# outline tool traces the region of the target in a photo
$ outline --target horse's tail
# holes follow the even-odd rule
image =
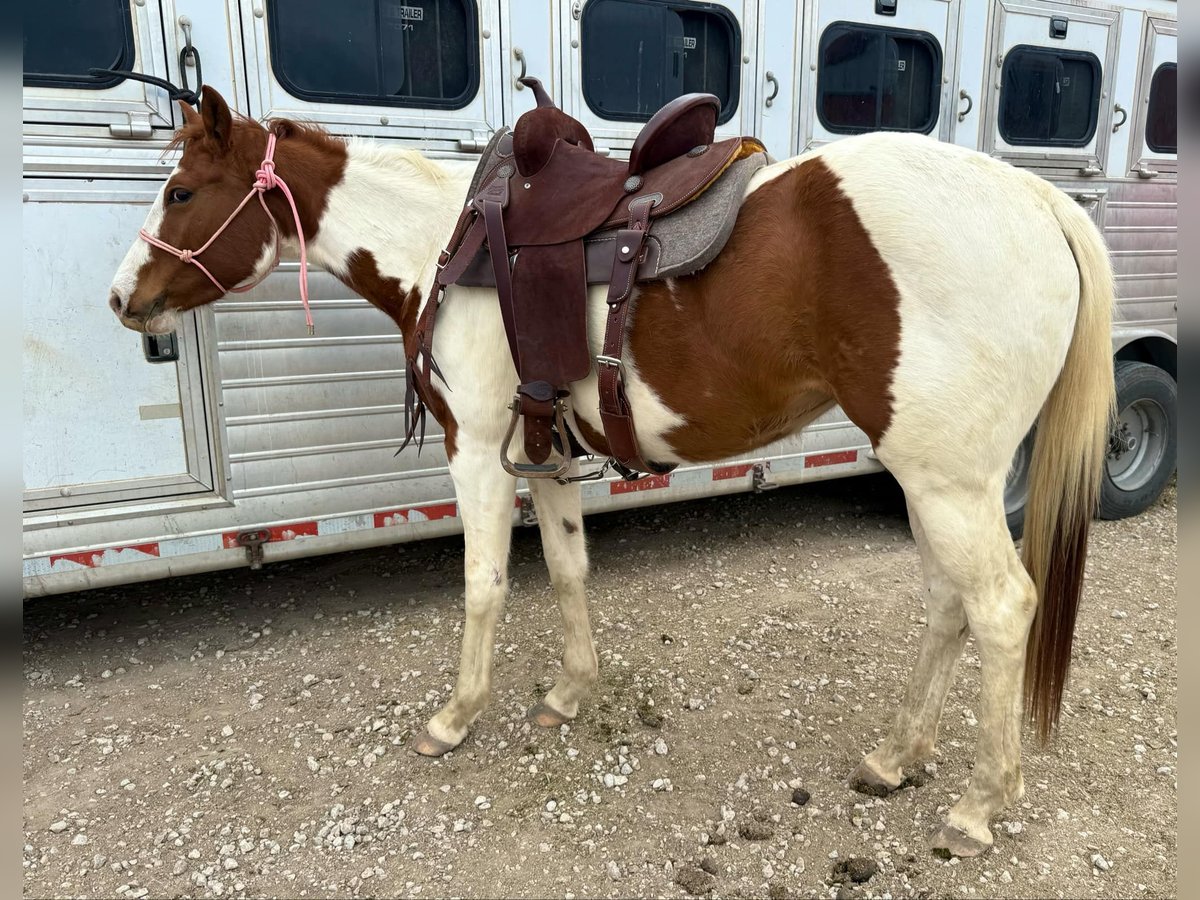
[[[1062,191],[1047,190],[1048,199],[1075,259],[1079,274],[1080,292],[1073,335],[1062,370],[1040,413],[1032,457],[1024,528],[1023,561],[1037,588],[1038,606],[1028,641],[1025,680],[1026,713],[1044,743],[1056,726],[1069,667],[1073,634],[1084,574],[1089,528],[1097,503],[1115,394],[1111,347],[1111,327],[1114,292],[1112,269],[1103,239],[1087,214]]]

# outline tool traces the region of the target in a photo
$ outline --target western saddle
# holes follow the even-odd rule
[[[520,79],[533,91],[538,107],[520,116],[512,132],[501,128],[484,152],[462,213],[446,248],[440,255],[433,292],[419,319],[408,359],[405,447],[415,436],[419,424],[423,442],[426,401],[434,372],[445,381],[431,354],[433,329],[448,284],[496,287],[509,348],[519,377],[500,461],[513,476],[565,478],[573,457],[587,454],[565,423],[568,387],[598,367],[599,408],[612,465],[628,479],[671,470],[642,457],[624,388],[622,355],[634,284],[698,271],[716,256],[731,232],[745,187],[754,171],[768,161],[763,146],[751,137],[713,141],[720,104],[713,94],[682,95],[659,110],[640,131],[627,162],[597,154],[585,126],[558,109],[535,77]],[[587,337],[587,285],[607,284],[608,313],[602,353],[592,360]],[[509,451],[520,419],[527,463],[512,461]]]

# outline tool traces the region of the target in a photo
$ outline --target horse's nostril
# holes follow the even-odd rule
[[[119,295],[115,291],[111,291],[109,299],[109,305],[113,312],[119,316],[122,314],[123,307],[123,303]]]

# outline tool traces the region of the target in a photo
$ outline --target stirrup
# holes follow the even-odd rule
[[[501,448],[500,459],[502,467],[506,472],[517,477],[530,478],[561,478],[569,471],[572,460],[563,450],[559,450],[560,461],[556,462],[551,461],[539,464],[513,462],[509,457],[509,451],[521,416],[519,395],[515,395],[509,408],[513,413]],[[554,401],[555,425],[560,435],[567,434],[564,418],[564,403],[561,398]]]

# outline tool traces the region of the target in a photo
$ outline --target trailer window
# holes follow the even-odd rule
[[[1148,101],[1146,133],[1146,142],[1150,150],[1159,153],[1177,153],[1177,63],[1165,63],[1159,66],[1152,77]]]
[[[56,0],[50,12],[46,7],[26,4],[23,25],[23,83],[28,86],[67,87],[102,89],[111,87],[125,80],[120,76],[92,76],[87,73],[90,68],[131,69],[135,61],[135,49],[129,0]]]
[[[1084,147],[1092,140],[1097,124],[1101,78],[1101,63],[1092,53],[1020,45],[1009,51],[1002,70],[1002,85],[1000,98],[999,131],[1004,140],[1011,145],[1026,145]]]
[[[822,35],[819,47],[819,64],[817,84],[817,112],[822,125],[831,132],[849,134],[880,130],[931,132],[939,116],[942,57],[939,42],[930,33],[837,21],[829,26]]]
[[[583,95],[592,112],[605,119],[623,121],[646,121],[667,102],[685,93],[702,92],[714,94],[722,101],[718,122],[727,122],[737,109],[741,50],[739,25],[729,10],[713,4],[651,0],[592,0],[584,6],[581,23]]]
[[[292,95],[309,101],[433,108],[461,109],[472,101],[479,88],[479,28],[475,0],[414,0],[331,3],[326,0],[268,0],[268,33],[272,69],[279,83]]]

